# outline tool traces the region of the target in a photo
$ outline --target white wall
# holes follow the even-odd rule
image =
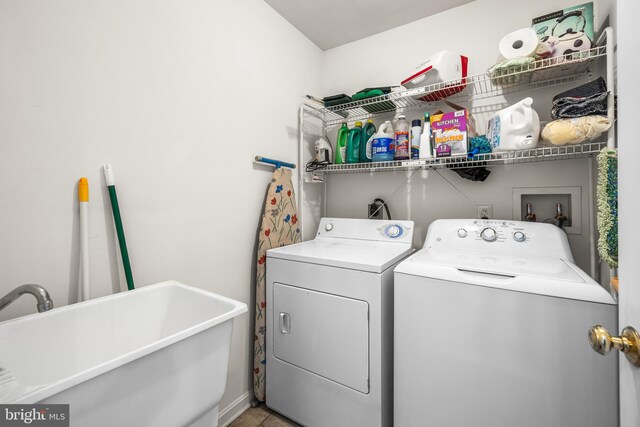
[[[90,181],[91,275],[93,296],[103,296],[126,287],[119,285],[117,249],[101,165],[110,161],[114,169],[136,286],[173,279],[252,304],[255,241],[265,189],[270,180],[270,169],[253,166],[252,157],[260,155],[296,162],[297,107],[303,94],[319,92],[322,52],[261,0],[221,1],[60,0],[53,2],[30,0],[4,0],[0,6],[0,296],[22,283],[40,283],[48,289],[57,307],[75,302],[78,276],[78,220],[75,183],[83,175]],[[221,410],[249,390],[252,347],[251,315],[244,315],[235,322],[227,388]],[[0,321],[36,311],[34,300],[27,295],[0,313]]]
[[[512,195],[514,187],[580,186],[582,195],[582,234],[568,236],[577,262],[587,272],[595,271],[591,265],[592,238],[590,232],[593,221],[591,213],[592,172],[590,159],[491,167],[491,176],[483,183],[476,183],[462,179],[454,172],[445,170],[439,173],[461,190],[462,195],[435,172],[419,172],[409,181],[405,173],[330,175],[327,181],[327,216],[365,217],[366,205],[376,196],[389,201],[394,218],[413,219],[417,225],[416,244],[421,246],[429,223],[438,218],[476,217],[477,211],[474,204],[493,204],[494,217],[512,219]],[[531,18],[576,4],[575,0],[527,2],[506,2],[495,0],[478,0],[471,3],[325,52],[323,83],[323,95],[342,93],[351,94],[365,87],[396,85],[410,74],[421,60],[443,49],[461,53],[469,57],[469,74],[483,73],[499,59],[498,43],[504,35],[519,28],[531,26]],[[499,109],[530,95],[534,97],[534,106],[543,120],[548,120],[552,97],[566,87],[509,95],[504,99],[492,99],[487,102]],[[595,3],[596,28],[600,27],[609,13],[610,1],[599,1]],[[489,113],[475,115],[482,134]],[[424,111],[416,110],[408,113],[408,119],[419,118]],[[335,129],[330,134],[331,141],[335,141]],[[471,108],[478,107],[479,103],[466,105]]]

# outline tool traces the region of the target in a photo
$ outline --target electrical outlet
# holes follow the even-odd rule
[[[479,205],[477,208],[477,217],[480,219],[492,219],[493,217],[493,206],[491,205]]]
[[[374,204],[368,204],[368,214],[367,218],[370,219],[383,219],[383,209],[384,209],[382,205],[377,203],[372,203]]]

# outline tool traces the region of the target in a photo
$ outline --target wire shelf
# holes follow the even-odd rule
[[[406,160],[383,162],[328,165],[325,169],[317,170],[315,174],[360,173],[413,170],[418,169],[434,169],[445,168],[454,169],[487,166],[493,166],[535,162],[539,161],[562,160],[590,157],[594,156],[607,146],[607,142],[586,142],[581,144],[560,146],[548,146],[532,149],[482,154],[476,155],[471,159],[462,156],[458,156],[412,160]]]
[[[327,127],[338,124],[344,121],[362,120],[373,116],[398,110],[407,111],[418,108],[431,108],[440,100],[445,98],[454,102],[462,102],[504,95],[534,88],[547,87],[563,84],[586,78],[594,59],[608,55],[604,45],[585,51],[577,52],[560,57],[539,60],[523,66],[512,67],[505,71],[492,76],[486,73],[469,76],[462,80],[445,82],[379,96],[329,107],[322,108],[320,112]]]

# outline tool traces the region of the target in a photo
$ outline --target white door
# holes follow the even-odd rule
[[[640,14],[640,3],[636,0],[618,1],[618,49],[617,53],[618,67],[618,112],[619,182],[619,244],[620,262],[619,277],[620,281],[619,302],[619,329],[629,325],[640,331],[640,229],[638,225],[640,218],[640,168],[637,164],[640,160],[640,65],[640,27],[638,21]],[[621,427],[640,427],[640,368],[633,366],[620,354],[620,383]]]
[[[369,307],[368,302],[277,283],[273,284],[273,354],[276,358],[310,372],[364,393],[369,393]]]

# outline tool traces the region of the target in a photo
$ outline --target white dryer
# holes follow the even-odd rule
[[[395,221],[322,218],[314,240],[267,251],[267,335],[266,402],[267,406],[301,424],[314,427],[333,427],[342,425],[354,427],[392,426],[393,350],[393,267],[412,252],[413,221]]]
[[[430,225],[424,247],[395,268],[394,369],[394,426],[399,427],[431,426],[438,427],[597,427],[618,425],[618,387],[617,358],[603,358],[590,349],[587,339],[588,330],[592,325],[603,324],[610,330],[617,330],[617,306],[610,294],[575,265],[565,233],[551,224],[489,220],[437,220]]]

